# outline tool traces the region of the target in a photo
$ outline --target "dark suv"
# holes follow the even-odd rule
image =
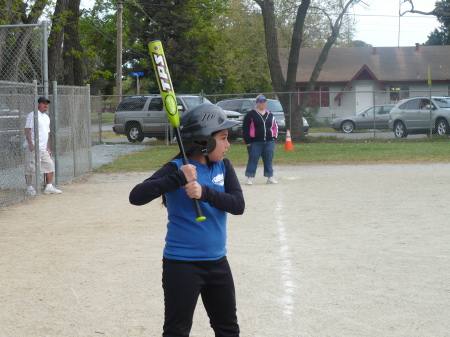
[[[238,112],[245,115],[249,111],[255,108],[256,103],[256,99],[246,98],[242,98],[238,99],[230,99],[219,101],[217,105],[224,109]],[[277,121],[279,133],[285,133],[286,131],[285,117],[283,109],[280,102],[276,100],[271,99],[267,99],[266,109],[272,113],[273,113]],[[306,136],[309,132],[309,125],[306,119],[303,117],[303,125],[304,133]]]
[[[151,95],[147,96],[134,96],[123,99],[116,109],[113,130],[117,134],[125,134],[130,142],[142,142],[145,137],[153,137],[163,139],[170,135],[171,127],[164,109],[161,95]],[[176,96],[180,118],[187,109],[203,103],[213,104],[208,100],[199,96],[185,95]],[[232,140],[242,136],[242,125],[238,124],[229,130],[229,138]],[[239,121],[243,119],[241,114],[231,111],[225,111],[227,118]]]

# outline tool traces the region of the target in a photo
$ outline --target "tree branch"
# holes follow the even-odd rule
[[[411,5],[411,9],[403,12],[400,12],[400,9],[399,12],[400,16],[404,16],[406,13],[410,13],[424,15],[440,17],[450,17],[450,13],[444,12],[440,12],[437,6],[432,11],[428,12],[417,10],[414,9],[414,5],[413,0],[404,0],[403,3],[408,3]]]

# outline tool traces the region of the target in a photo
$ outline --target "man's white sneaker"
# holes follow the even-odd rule
[[[278,181],[274,179],[276,178],[272,177],[269,177],[267,181],[267,184],[278,184]]]
[[[252,185],[252,178],[250,177],[248,177],[246,183],[246,185]]]
[[[45,194],[61,194],[62,192],[62,191],[58,189],[53,186],[48,186],[50,187],[46,187],[44,191]]]
[[[36,195],[36,191],[33,186],[27,186],[26,193],[27,196],[34,196]]]

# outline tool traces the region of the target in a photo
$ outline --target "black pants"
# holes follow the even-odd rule
[[[164,291],[165,307],[165,317],[163,337],[188,337],[192,326],[194,311],[200,294],[216,337],[239,337],[239,326],[237,322],[235,292],[233,277],[227,259],[225,257],[214,261],[182,261],[163,258],[163,272],[162,283]]]

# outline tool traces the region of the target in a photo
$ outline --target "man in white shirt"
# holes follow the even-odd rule
[[[38,100],[38,121],[39,143],[39,154],[41,174],[45,174],[46,182],[45,194],[59,194],[63,192],[52,185],[52,182],[55,169],[49,143],[50,119],[46,112],[48,111],[50,100],[44,97],[40,97]],[[23,145],[25,149],[25,176],[27,187],[26,195],[36,195],[36,191],[32,185],[32,177],[35,172],[35,149],[36,147],[34,143],[34,112],[30,112],[27,117],[25,127],[25,134],[26,138]]]

